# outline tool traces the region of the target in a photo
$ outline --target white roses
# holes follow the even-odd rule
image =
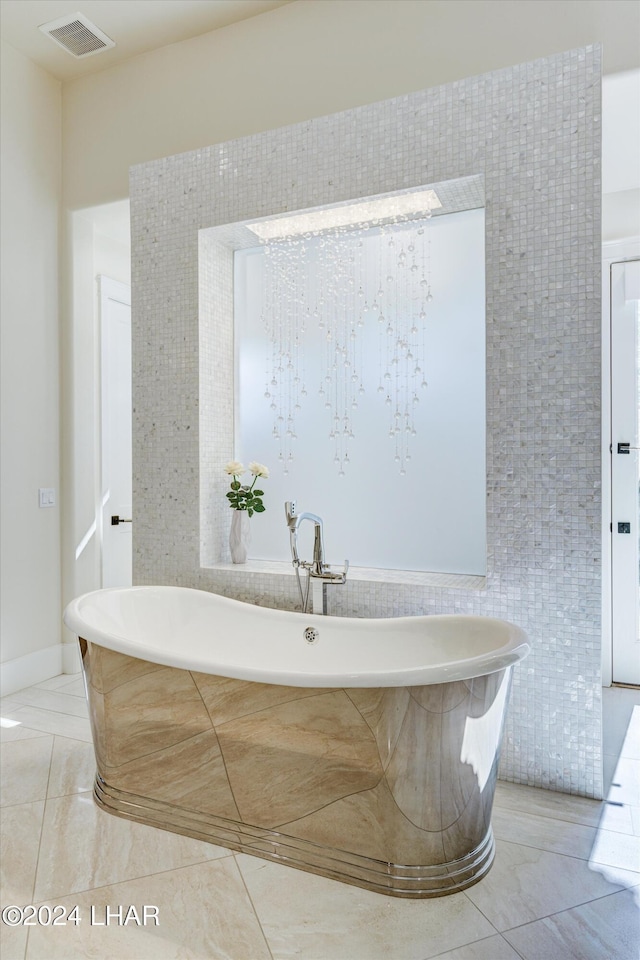
[[[260,477],[265,479],[269,477],[268,467],[254,461],[249,464],[249,471],[253,476],[253,480],[250,485],[241,483],[238,478],[246,471],[244,465],[238,461],[229,461],[225,467],[225,472],[233,478],[230,491],[226,494],[231,508],[235,510],[246,510],[251,518],[254,512],[259,513],[266,511],[262,499],[264,492],[255,488],[256,480]]]

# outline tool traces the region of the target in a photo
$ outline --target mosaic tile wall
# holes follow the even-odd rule
[[[534,651],[516,671],[500,774],[503,779],[589,796],[601,796],[600,554],[600,50],[590,47],[132,168],[131,177],[134,361],[134,578],[136,583],[171,583],[202,588],[267,605],[293,607],[297,598],[294,578],[201,567],[201,508],[209,554],[224,560],[224,508],[224,481],[217,469],[231,455],[232,349],[228,312],[207,318],[216,339],[200,350],[198,306],[198,229],[483,173],[486,189],[488,574],[484,591],[352,581],[330,593],[331,614],[385,616],[439,612],[482,613],[515,621],[528,631]],[[200,420],[199,375],[212,380],[204,385]]]
[[[200,380],[199,419],[200,535],[200,565],[206,569],[218,561],[231,559],[228,544],[229,530],[229,511],[221,488],[224,466],[233,455],[234,441],[233,339],[234,333],[233,294],[233,252],[231,247],[216,241],[205,230],[199,236],[200,301],[199,306],[199,376]]]

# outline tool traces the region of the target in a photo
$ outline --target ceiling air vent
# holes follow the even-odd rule
[[[82,58],[93,55],[116,45],[111,39],[80,13],[70,14],[63,18],[40,25],[39,29],[65,50],[76,58]]]

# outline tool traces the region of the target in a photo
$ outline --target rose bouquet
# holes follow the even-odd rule
[[[265,492],[255,487],[258,478],[268,479],[269,475],[268,467],[254,461],[249,464],[248,471],[252,474],[253,479],[250,484],[243,484],[239,478],[247,471],[240,461],[231,461],[225,465],[225,472],[232,477],[230,488],[226,495],[229,501],[229,505],[233,510],[247,511],[250,518],[254,513],[261,513],[265,511],[265,507],[262,498]]]

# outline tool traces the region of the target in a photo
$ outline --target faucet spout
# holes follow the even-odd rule
[[[320,572],[324,563],[323,530],[323,520],[318,516],[309,512],[297,514],[295,501],[286,501],[285,506],[285,514],[290,536],[290,540],[293,564],[297,567],[302,566],[306,568]],[[297,548],[298,531],[303,521],[313,522],[315,526],[314,535],[313,560],[312,565],[300,560]]]
[[[322,594],[324,598],[324,586],[327,582],[336,584],[345,583],[349,562],[345,561],[344,569],[340,573],[331,571],[330,566],[324,561],[323,519],[313,513],[305,512],[297,514],[295,501],[286,501],[285,506],[285,513],[287,525],[289,530],[292,561],[297,576],[303,612],[306,612],[309,596],[309,589],[312,577],[318,584],[318,588],[322,587]],[[297,541],[299,527],[305,521],[313,522],[314,526],[313,558],[311,562],[301,560],[298,553]],[[300,576],[300,567],[307,571],[307,585],[306,596],[303,592]],[[314,585],[314,597],[317,590]],[[323,600],[322,606],[325,613]]]
[[[316,521],[314,531],[313,563],[311,571],[311,576],[322,576],[325,565],[324,560],[323,530],[321,521],[319,524]]]

